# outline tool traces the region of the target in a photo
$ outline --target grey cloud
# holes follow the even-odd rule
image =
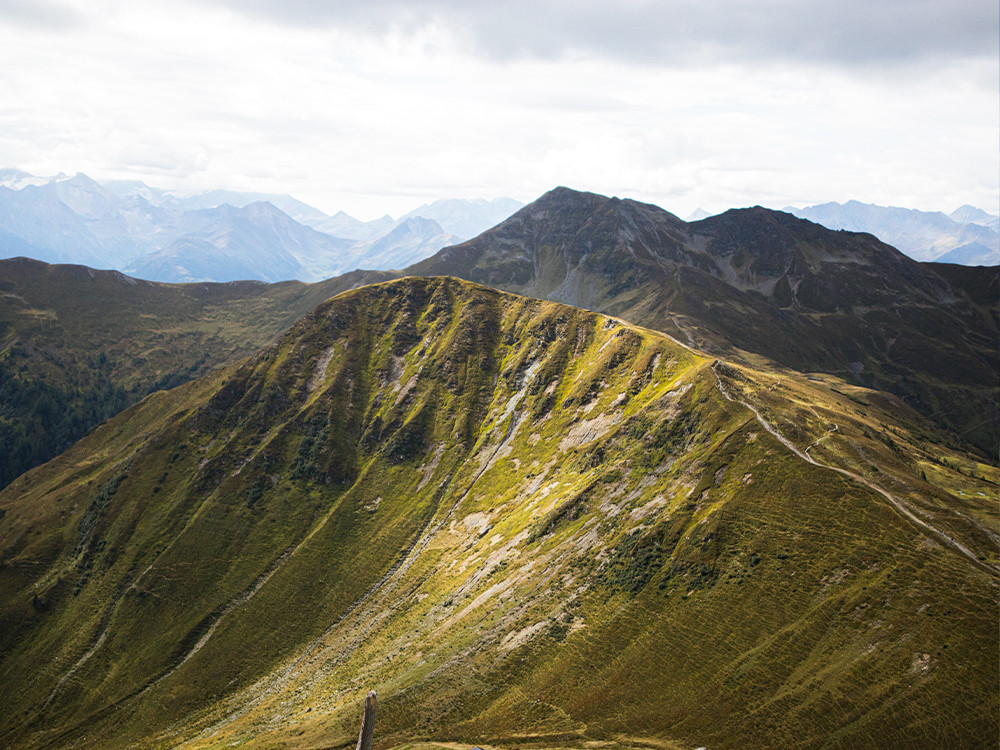
[[[495,59],[556,58],[576,54],[597,55],[634,62],[680,64],[719,61],[799,60],[847,65],[996,56],[1000,31],[1000,8],[988,0],[842,0],[717,0],[622,0],[615,4],[585,0],[514,0],[492,4],[451,0],[369,0],[364,3],[315,0],[213,0],[234,9],[291,25],[337,27],[375,34],[412,31],[432,22],[448,28],[470,43],[481,54]]]
[[[0,23],[8,23],[57,30],[78,26],[81,22],[81,18],[75,10],[58,3],[45,0],[0,0]]]

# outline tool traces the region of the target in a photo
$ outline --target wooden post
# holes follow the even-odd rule
[[[370,691],[367,695],[365,702],[364,713],[363,719],[356,750],[371,750],[372,745],[377,704],[376,691]]]

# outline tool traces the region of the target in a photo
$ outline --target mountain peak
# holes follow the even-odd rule
[[[476,236],[506,219],[518,209],[522,207],[521,203],[509,198],[499,198],[491,200],[477,199],[443,199],[426,204],[403,215],[400,221],[415,217],[431,219],[437,222],[445,232],[464,239]]]
[[[689,224],[655,206],[559,187],[544,195],[495,228],[465,243],[447,248],[407,270],[418,275],[455,275],[498,288],[613,314],[655,329],[681,332],[692,344],[729,357],[736,348],[761,354],[793,369],[831,372],[910,397],[914,405],[988,450],[996,451],[995,397],[986,387],[956,396],[946,380],[926,379],[915,395],[909,373],[930,372],[939,354],[944,326],[949,340],[964,343],[973,329],[992,345],[958,348],[949,353],[948,370],[976,372],[976,383],[995,383],[995,330],[986,311],[976,311],[959,278],[946,278],[867,233],[835,231],[792,214],[759,206],[735,209]],[[886,309],[909,311],[889,326],[879,315]],[[929,309],[947,310],[943,319]],[[862,335],[858,321],[868,321]],[[905,352],[895,341],[907,341]]]
[[[964,224],[969,223],[982,224],[988,226],[995,226],[999,217],[969,204],[965,204],[949,214],[949,217],[956,222]]]
[[[548,205],[554,203],[585,203],[589,204],[600,203],[605,203],[618,199],[587,191],[582,191],[564,186],[558,186],[545,193],[532,203],[527,206]]]
[[[616,196],[608,196],[591,192],[578,190],[564,186],[558,186],[543,195],[524,209],[539,210],[550,210],[554,208],[587,211],[614,210],[623,212],[627,215],[632,216],[637,213],[649,216],[655,215],[660,219],[677,224],[684,224],[683,220],[659,206],[627,198],[623,199]]]
[[[262,200],[249,203],[238,209],[237,213],[243,215],[250,217],[270,217],[291,219],[287,215],[271,202],[267,200]]]

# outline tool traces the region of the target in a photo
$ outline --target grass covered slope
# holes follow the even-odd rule
[[[177,385],[258,350],[319,302],[361,283],[386,279],[390,274],[357,272],[316,284],[243,282],[176,285],[137,280],[116,272],[69,265],[51,265],[23,258],[0,260],[0,457],[0,488],[26,470],[62,452],[87,431],[153,391]]]
[[[675,743],[679,747],[988,746],[998,732],[995,553],[996,511],[985,501],[956,505],[958,496],[997,483],[996,475],[971,477],[963,455],[933,452],[934,428],[894,421],[866,391],[782,374],[775,388],[771,376],[707,359],[662,335],[559,304],[516,297],[452,279],[408,279],[349,291],[319,306],[262,354],[172,391],[156,393],[93,432],[59,458],[19,478],[0,495],[0,744],[28,747],[220,746],[321,747],[348,745],[356,738],[359,698],[376,688],[380,701],[376,738],[382,746],[422,740],[579,746],[590,741]],[[816,416],[787,438],[776,424],[810,407]],[[895,451],[870,430],[881,419],[895,431]],[[916,504],[930,492],[935,512]]]
[[[800,371],[829,373],[861,386],[891,392],[956,434],[955,445],[968,440],[996,465],[1000,444],[1000,380],[998,268],[965,268],[916,262],[868,234],[833,231],[785,213],[759,207],[734,210],[697,222],[685,222],[656,206],[557,187],[484,234],[409,267],[409,274],[452,275],[506,290],[588,308],[675,335],[697,347],[731,359],[752,354]]]

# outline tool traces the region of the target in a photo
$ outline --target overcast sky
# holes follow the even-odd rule
[[[684,217],[699,206],[711,211],[756,204],[777,207],[850,199],[948,212],[966,202],[1000,212],[1000,22],[996,0],[564,0],[541,0],[481,3],[470,0],[150,0],[0,0],[0,164],[41,175],[82,171],[97,179],[129,178],[172,189],[224,188],[289,193],[331,213],[341,209],[361,218],[400,213],[437,198],[510,196],[527,202],[557,185],[650,201]]]

